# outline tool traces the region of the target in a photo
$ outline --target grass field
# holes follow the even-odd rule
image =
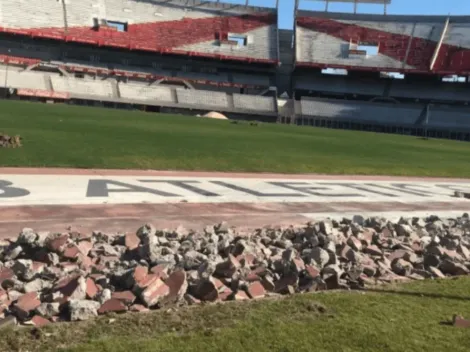
[[[1,101],[0,106],[0,131],[11,135],[20,134],[24,139],[24,147],[20,149],[0,149],[0,166],[11,166],[160,169],[297,173],[358,174],[470,177],[470,143],[442,140],[424,140],[414,137],[269,124],[254,126],[182,116],[60,105],[52,105],[7,101]]]
[[[264,352],[280,351],[285,352],[310,351],[381,352],[454,351],[470,351],[470,331],[443,324],[457,314],[470,318],[470,278],[461,278],[456,280],[422,281],[391,288],[391,292],[343,292],[297,295],[278,300],[264,300],[253,302],[241,302],[185,308],[168,312],[137,313],[111,317],[117,320],[109,324],[110,317],[102,317],[93,322],[56,324],[34,333],[27,329],[1,331],[2,340],[0,351],[52,351],[60,347],[67,351],[106,352],[137,351],[141,352],[160,351],[181,352],[185,351]]]

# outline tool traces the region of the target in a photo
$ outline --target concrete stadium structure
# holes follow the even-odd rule
[[[273,8],[199,1],[164,0],[0,0],[0,81],[4,97],[55,101],[169,112],[204,112],[216,110],[234,118],[251,118],[289,123],[340,128],[351,128],[470,140],[470,82],[470,16],[400,16],[315,12],[296,9],[294,31],[279,29],[277,23],[277,4]],[[448,76],[458,77],[450,83]]]

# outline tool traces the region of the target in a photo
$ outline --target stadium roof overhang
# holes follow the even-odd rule
[[[387,6],[388,5],[390,5],[392,0],[306,0],[304,1],[309,1],[324,2],[325,4],[325,11],[328,11],[328,7],[329,3],[350,3],[354,5],[354,13],[358,12],[357,11],[357,5],[360,4],[372,4],[383,5],[384,7],[384,14],[386,14]],[[300,0],[296,0],[295,3],[295,7],[296,11],[298,9]]]

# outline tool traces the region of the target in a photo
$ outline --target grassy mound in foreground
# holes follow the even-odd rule
[[[50,351],[60,348],[67,351],[109,352],[140,351],[169,351],[173,352],[194,351],[254,352],[291,351],[371,351],[407,352],[428,351],[468,351],[470,347],[470,331],[442,324],[457,313],[470,318],[470,278],[459,279],[415,282],[372,292],[330,292],[319,294],[295,295],[284,299],[243,302],[231,302],[224,304],[182,308],[176,311],[127,314],[113,317],[115,321],[110,323],[110,317],[102,317],[92,322],[59,324],[45,327],[39,332],[31,333],[31,329],[9,330],[2,331],[1,351]]]
[[[255,127],[248,124],[231,124],[226,121],[216,121],[191,117],[61,105],[55,106],[22,102],[2,101],[0,105],[0,131],[11,135],[20,134],[24,140],[24,147],[19,149],[0,149],[0,166],[78,167],[83,168],[125,168],[191,170],[297,173],[360,174],[424,176],[470,177],[470,143],[442,140],[424,140],[413,137],[268,124]]]

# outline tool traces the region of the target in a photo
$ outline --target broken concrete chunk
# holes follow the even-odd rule
[[[94,317],[98,315],[98,310],[100,307],[100,303],[95,301],[87,300],[76,300],[74,299],[69,302],[68,306],[70,318],[71,321],[84,321]]]

